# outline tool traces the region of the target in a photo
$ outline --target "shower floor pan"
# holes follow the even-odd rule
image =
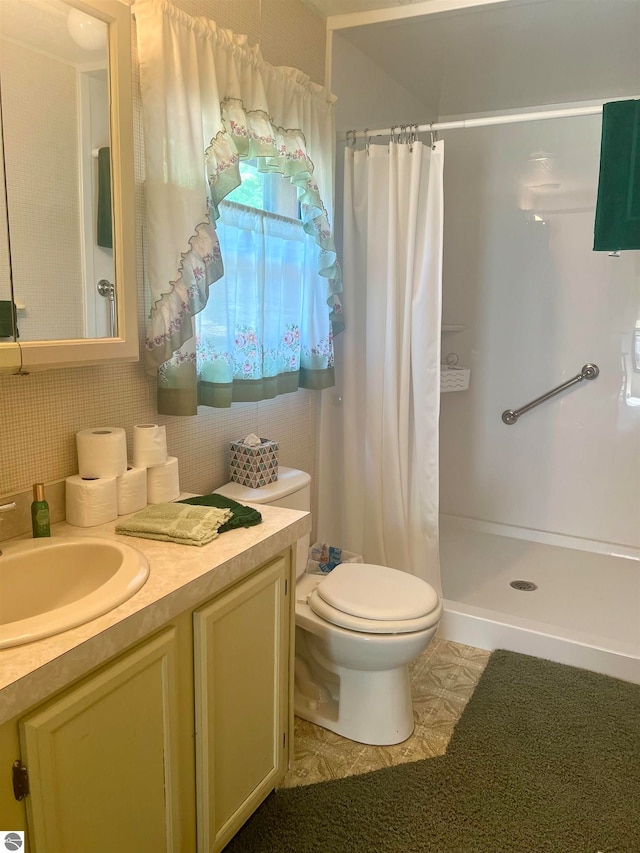
[[[504,648],[594,670],[640,684],[640,549],[578,539],[453,516],[440,517],[440,555],[445,611],[438,634],[450,640],[486,649]]]

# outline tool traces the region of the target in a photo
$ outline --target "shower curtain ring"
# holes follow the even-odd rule
[[[369,135],[369,128],[365,128],[364,130],[365,142],[365,146],[367,154],[368,156],[369,152],[370,140],[368,133]]]

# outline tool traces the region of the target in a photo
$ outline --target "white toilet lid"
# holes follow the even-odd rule
[[[436,625],[442,617],[443,609],[441,601],[430,613],[414,619],[398,620],[377,620],[359,617],[341,611],[326,603],[320,596],[317,588],[308,596],[307,603],[314,614],[329,623],[349,630],[367,634],[402,634],[423,631]]]
[[[316,595],[331,608],[359,619],[393,623],[420,620],[438,608],[439,598],[435,590],[423,580],[405,572],[374,564],[345,563],[337,566],[316,588]],[[414,627],[407,630],[419,630]]]

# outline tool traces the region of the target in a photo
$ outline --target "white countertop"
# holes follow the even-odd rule
[[[52,526],[52,537],[87,537],[116,538],[139,550],[148,559],[150,570],[148,581],[131,598],[108,613],[82,625],[59,634],[30,643],[0,650],[0,724],[17,716],[155,631],[180,614],[206,601],[291,545],[311,530],[311,516],[307,512],[260,505],[263,522],[252,527],[227,531],[202,548],[114,534],[117,521],[89,528],[78,528],[63,522]]]

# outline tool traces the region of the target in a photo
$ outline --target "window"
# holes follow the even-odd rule
[[[242,183],[228,195],[223,203],[230,202],[294,219],[301,219],[296,189],[287,178],[276,172],[259,172],[256,159],[240,161],[239,166]]]
[[[305,232],[301,218],[296,188],[288,179],[276,172],[260,172],[255,160],[240,162],[242,182],[220,205],[220,218],[216,225],[224,266],[224,276],[210,288],[208,305],[196,318],[196,352],[201,401],[208,405],[224,406],[233,401],[258,400],[297,390],[301,372],[308,378],[315,371],[333,367],[333,344],[327,316],[326,283],[318,273],[318,246],[314,238]]]

